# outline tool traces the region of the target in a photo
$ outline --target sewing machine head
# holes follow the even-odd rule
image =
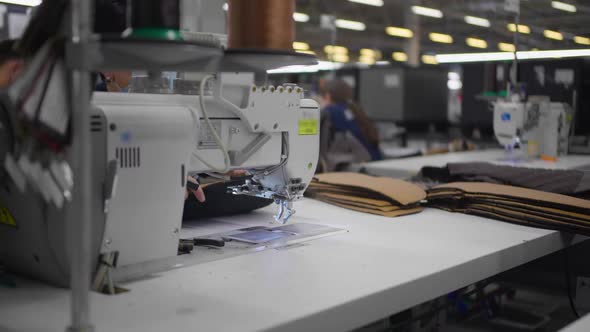
[[[247,74],[223,74],[218,76],[211,90],[211,96],[201,107],[200,118],[196,125],[198,134],[191,171],[212,171],[211,166],[225,164],[225,169],[246,169],[253,177],[244,185],[232,188],[232,194],[250,195],[272,199],[280,206],[275,220],[285,223],[294,213],[293,202],[301,198],[313,176],[319,156],[319,106],[315,101],[303,98],[303,90],[295,85],[289,84],[275,87],[271,86],[261,87],[253,85],[252,76]],[[210,127],[205,116],[208,112],[210,118],[220,117],[226,114],[236,119],[219,121]],[[212,126],[220,133],[219,142],[212,136]],[[227,151],[227,161],[223,158]]]
[[[92,213],[95,219],[92,242],[95,256],[117,253],[117,267],[124,267],[176,256],[180,234],[186,179],[189,173],[224,172],[235,169],[247,170],[253,176],[246,184],[231,189],[234,194],[251,195],[273,199],[279,206],[276,219],[284,223],[294,214],[293,203],[301,198],[315,171],[319,152],[319,107],[315,101],[303,98],[303,89],[292,85],[266,87],[253,85],[253,74],[222,73],[208,79],[199,95],[112,93],[94,93],[93,112],[89,120],[93,143],[93,170]],[[37,183],[31,178],[21,190],[11,182],[11,191],[0,191],[0,201],[10,207],[19,228],[0,230],[0,256],[13,269],[59,285],[67,285],[68,281],[61,268],[68,265],[68,252],[64,245],[65,228],[72,215],[70,203],[60,207],[38,195]],[[35,243],[23,247],[25,236]],[[53,226],[50,235],[46,234],[45,224]],[[29,257],[38,257],[40,263],[31,263]],[[70,161],[70,153],[66,149],[65,161]],[[50,208],[48,213],[41,213],[48,203]]]
[[[567,152],[567,146],[572,117],[572,111],[568,104],[560,103],[552,103],[547,96],[530,96],[528,101],[524,102],[516,101],[499,101],[494,104],[494,129],[495,135],[500,144],[509,152],[518,147],[526,147],[527,155],[531,157],[536,157],[543,155],[554,157]]]

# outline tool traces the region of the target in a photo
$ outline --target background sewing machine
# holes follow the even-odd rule
[[[497,101],[494,105],[494,133],[500,144],[510,151],[517,147],[523,148],[529,157],[540,157],[552,159],[568,152],[568,142],[573,114],[571,107],[564,103],[551,102],[548,97],[540,96],[530,96],[526,102],[516,101]]]

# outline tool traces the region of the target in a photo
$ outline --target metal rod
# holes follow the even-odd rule
[[[518,81],[518,60],[517,53],[519,50],[519,44],[520,22],[520,3],[519,6],[518,11],[515,16],[515,30],[513,38],[514,46],[514,58],[510,74],[510,79],[513,86],[512,89],[517,89]],[[510,90],[509,93],[510,96]]]
[[[70,219],[68,239],[71,256],[71,271],[70,275],[71,297],[71,324],[67,330],[71,332],[83,332],[94,331],[90,321],[89,298],[89,293],[91,281],[91,229],[92,223],[91,202],[91,143],[89,117],[91,85],[91,77],[89,71],[74,70],[71,74],[72,85],[71,104],[74,122],[73,131],[74,138],[73,145],[76,167],[74,171],[75,179],[75,217]],[[89,41],[91,36],[93,0],[71,0],[71,40],[84,46]]]

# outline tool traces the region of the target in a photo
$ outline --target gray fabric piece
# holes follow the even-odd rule
[[[586,192],[590,191],[590,170],[581,170],[583,173],[582,179],[580,181],[579,185],[576,187],[575,192]]]
[[[537,169],[518,167],[497,165],[481,162],[475,162],[471,163],[449,163],[447,166],[451,176],[463,178],[470,180],[474,179],[506,184],[549,192],[570,195],[590,191],[590,171],[574,170],[557,170]]]

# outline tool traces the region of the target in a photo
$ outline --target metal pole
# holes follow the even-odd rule
[[[517,89],[518,81],[518,60],[517,53],[519,49],[519,33],[520,21],[520,7],[515,16],[515,32],[513,37],[514,47],[515,48],[514,53],[514,58],[510,74],[510,79],[513,85],[513,89]]]
[[[74,122],[73,131],[73,149],[76,163],[75,174],[75,210],[74,218],[70,218],[69,232],[68,237],[71,262],[71,324],[67,329],[71,332],[85,332],[94,331],[90,322],[89,305],[89,297],[91,273],[91,229],[92,223],[91,202],[91,149],[89,119],[91,85],[91,77],[89,72],[84,70],[74,70],[71,75],[72,83],[71,105]],[[81,44],[83,48],[90,39],[92,32],[92,11],[94,0],[71,0],[71,42]]]
[[[414,14],[411,10],[412,5],[417,4],[418,6],[421,2],[412,1],[414,2],[406,2],[404,8],[404,21],[406,27],[410,29],[414,32],[414,37],[407,40],[404,44],[404,50],[408,57],[408,65],[412,67],[420,67],[421,40],[421,29],[420,20],[419,16]]]

